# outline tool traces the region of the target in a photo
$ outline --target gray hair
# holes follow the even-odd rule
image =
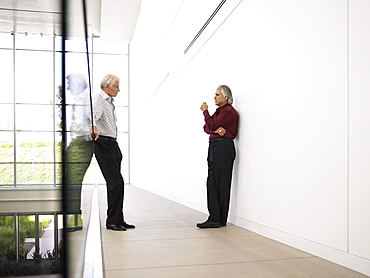
[[[114,84],[115,83],[119,81],[120,80],[117,76],[109,74],[105,76],[101,82],[101,85],[100,86],[102,90],[104,89],[106,85],[113,86]]]
[[[231,89],[226,85],[221,85],[217,88],[221,88],[222,95],[227,99],[228,103],[228,104],[232,104],[233,103],[233,99]]]

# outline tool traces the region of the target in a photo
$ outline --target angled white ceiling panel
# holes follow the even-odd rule
[[[127,43],[131,41],[136,24],[139,14],[141,1],[117,0],[102,0],[101,23],[101,31],[100,36],[102,40],[107,41],[117,41]]]

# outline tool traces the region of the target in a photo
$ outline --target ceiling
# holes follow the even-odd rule
[[[61,25],[62,17],[61,10],[62,0],[0,0],[0,32],[13,32],[23,34],[31,34],[62,35]],[[112,41],[130,43],[133,35],[140,10],[141,0],[85,0],[86,6],[88,37],[96,36],[105,41]],[[69,0],[67,6],[68,12],[65,19],[68,25],[68,36],[84,37],[84,31],[83,0]]]

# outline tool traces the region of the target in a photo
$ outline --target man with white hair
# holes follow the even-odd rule
[[[227,85],[222,85],[217,88],[214,99],[215,103],[218,107],[211,117],[208,111],[208,106],[204,101],[200,108],[203,112],[205,124],[204,131],[209,134],[208,165],[207,190],[207,204],[209,213],[209,217],[205,222],[196,224],[198,228],[217,228],[221,226],[226,226],[228,214],[230,197],[232,174],[233,165],[236,154],[233,140],[236,136],[238,127],[238,114],[232,105],[233,101],[232,94],[230,89]]]
[[[106,228],[115,231],[124,231],[128,228],[135,228],[135,225],[127,224],[124,220],[123,211],[124,189],[124,181],[121,172],[122,153],[116,140],[117,136],[116,115],[115,107],[113,103],[114,99],[120,90],[119,85],[119,78],[114,75],[106,75],[101,82],[101,92],[94,97],[93,105],[94,117],[94,125],[90,137],[95,140],[95,147],[94,151],[98,163],[106,182],[107,188],[108,209],[107,210]]]

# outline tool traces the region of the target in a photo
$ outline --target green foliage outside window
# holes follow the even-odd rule
[[[0,185],[5,186],[14,186],[15,182],[17,186],[28,185],[35,185],[39,186],[46,185],[51,186],[55,184],[60,187],[61,183],[61,154],[62,146],[61,142],[56,142],[56,152],[55,161],[49,161],[48,157],[55,157],[49,153],[54,151],[52,144],[49,142],[23,143],[20,146],[17,150],[18,155],[17,168],[17,182],[14,181],[14,146],[8,142],[1,141],[0,144]],[[55,175],[54,175],[54,164],[55,166]]]
[[[15,216],[0,216],[0,277],[23,276],[61,273],[62,269],[61,256],[62,240],[58,247],[51,251],[47,251],[45,254],[41,254],[39,248],[36,247],[34,251],[31,255],[32,259],[27,259],[27,255],[30,250],[25,249],[25,240],[26,238],[35,236],[35,223],[34,216],[20,216],[20,241],[19,260],[16,260],[15,239]],[[43,231],[50,224],[50,219],[44,218],[39,224],[40,237],[42,237]]]
[[[15,259],[15,216],[0,216],[0,257],[6,257],[9,259]],[[20,250],[27,251],[30,251],[25,249],[25,238],[35,238],[35,221],[33,216],[19,216],[21,217],[19,233],[20,239]],[[43,234],[44,229],[50,224],[50,220],[44,219],[39,224],[39,237],[41,238]],[[9,254],[14,254],[14,258],[12,255]]]

